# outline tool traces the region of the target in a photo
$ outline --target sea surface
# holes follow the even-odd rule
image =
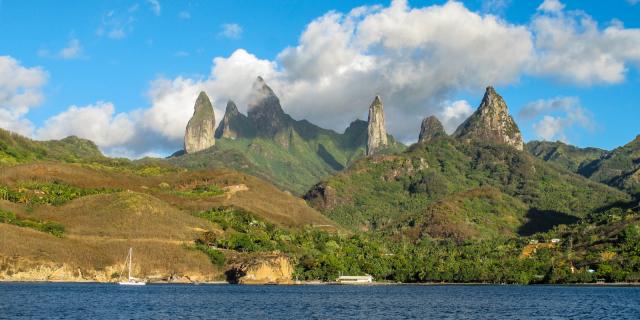
[[[313,286],[248,286],[226,285],[150,285],[139,287],[126,287],[108,284],[42,283],[0,283],[0,319],[640,319],[640,287],[552,286],[460,286],[410,285],[354,286],[325,285]]]

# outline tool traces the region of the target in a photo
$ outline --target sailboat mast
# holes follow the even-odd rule
[[[129,253],[129,260],[128,277],[130,281],[131,279],[131,271],[132,255],[132,248],[130,248]]]

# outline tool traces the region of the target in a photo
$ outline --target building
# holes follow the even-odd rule
[[[372,283],[374,278],[370,275],[366,275],[364,276],[341,276],[336,280],[338,283],[347,284],[357,284]]]

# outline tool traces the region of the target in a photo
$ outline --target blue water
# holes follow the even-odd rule
[[[40,284],[6,283],[0,285],[0,319],[640,319],[640,287],[510,286],[285,286],[181,285],[150,285],[143,287],[127,287],[103,284]]]

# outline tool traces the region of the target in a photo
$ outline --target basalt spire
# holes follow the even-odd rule
[[[493,87],[489,86],[478,109],[463,123],[455,131],[454,136],[460,139],[467,139],[505,144],[512,146],[518,150],[523,150],[524,145],[521,133],[517,125],[509,113],[508,108],[503,98],[495,91]]]
[[[380,96],[376,96],[369,108],[368,121],[368,127],[367,131],[368,135],[366,151],[366,155],[372,155],[381,149],[385,148],[388,144],[387,135],[385,126],[384,109]]]
[[[215,116],[212,104],[205,92],[200,92],[194,107],[194,113],[187,125],[184,140],[185,153],[193,153],[212,147],[215,143],[214,133],[215,125]]]

